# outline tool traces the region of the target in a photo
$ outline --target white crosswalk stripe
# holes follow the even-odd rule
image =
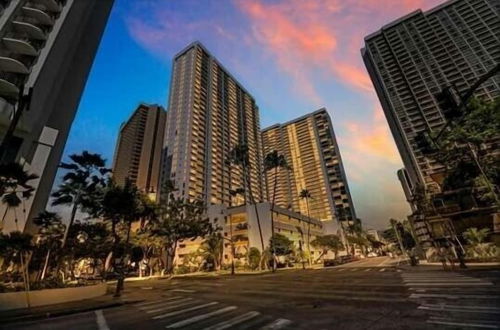
[[[221,330],[230,328],[241,323],[257,317],[260,313],[255,311],[251,311],[242,315],[237,316],[229,320],[221,322],[212,326],[204,329],[206,330]]]
[[[196,328],[207,330],[217,330],[232,329],[236,327],[244,327],[250,329],[256,329],[263,326],[263,329],[283,329],[289,326],[293,322],[287,319],[280,318],[272,319],[269,315],[264,315],[257,311],[242,311],[238,314],[238,306],[225,306],[216,301],[200,301],[201,299],[194,297],[177,296],[134,304],[134,306],[146,312],[156,322],[161,322],[162,326],[168,329],[185,328],[192,328],[196,323]]]
[[[183,313],[197,310],[202,309],[206,307],[211,306],[218,304],[220,303],[216,302],[209,302],[211,303],[207,303],[189,308],[163,314],[153,317],[153,319],[161,319],[169,317],[178,315]]]
[[[407,287],[410,293],[409,298],[419,303],[418,309],[426,312],[428,316],[426,323],[435,325],[456,327],[462,329],[474,328],[491,329],[500,329],[497,319],[499,314],[498,301],[500,295],[490,292],[488,288],[495,284],[486,279],[478,278],[452,272],[432,271],[412,273],[402,273],[403,284]]]
[[[278,319],[261,328],[260,330],[272,330],[281,329],[291,324],[291,321],[286,319]]]

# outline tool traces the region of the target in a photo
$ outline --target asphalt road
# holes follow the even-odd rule
[[[9,325],[9,329],[208,329],[431,329],[500,329],[500,270],[493,269],[446,272],[436,267],[426,266],[398,268],[394,260],[382,257],[364,260],[341,266],[315,270],[291,270],[268,274],[193,278],[176,278],[172,280],[155,280],[126,283],[125,297],[133,303],[124,306],[66,316],[42,321]]]

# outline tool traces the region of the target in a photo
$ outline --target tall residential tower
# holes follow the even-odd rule
[[[115,151],[113,166],[113,178],[118,185],[123,185],[128,179],[140,189],[148,194],[155,200],[159,185],[160,167],[166,119],[166,112],[161,106],[155,105],[140,104],[128,120],[121,127]]]
[[[279,172],[275,200],[277,205],[300,213],[322,221],[335,220],[348,221],[355,220],[356,216],[340,154],[328,111],[324,108],[283,124],[278,124],[263,130],[262,135],[264,150],[266,154],[275,150],[284,155],[290,168]],[[268,200],[273,201],[274,181],[274,173],[266,173],[268,186],[267,193]],[[311,197],[307,200],[300,197],[300,192],[305,189],[310,192]]]
[[[254,199],[258,202],[263,200],[264,196],[262,172],[262,149],[260,137],[259,110],[254,99],[236,79],[198,41],[191,44],[174,57],[168,108],[168,119],[166,129],[164,163],[162,174],[162,181],[169,179],[173,181],[180,195],[186,198],[204,200],[207,205],[216,204],[229,206],[233,205],[238,197],[230,192],[246,187],[243,181],[244,176],[241,168],[228,163],[229,152],[237,145],[244,145],[248,146],[250,167],[249,180]],[[247,195],[251,191],[247,188]]]
[[[0,0],[0,136],[4,136],[14,117],[17,102],[21,95],[31,94],[31,101],[23,113],[3,156],[3,161],[16,161],[24,165],[26,170],[37,175],[41,178],[30,182],[36,189],[34,196],[24,204],[22,215],[14,226],[14,214],[7,213],[4,231],[16,229],[23,230],[30,230],[30,220],[45,208],[51,188],[76,111],[99,43],[114,1],[110,0]]]
[[[363,58],[381,103],[407,172],[411,187],[426,185],[429,191],[436,192],[440,189],[431,176],[442,167],[424,156],[416,145],[415,136],[423,130],[432,131],[438,130],[446,123],[435,96],[446,86],[454,86],[462,93],[469,88],[484,74],[500,62],[500,3],[496,0],[451,0],[427,12],[415,11],[385,26],[381,30],[365,37],[365,47],[362,51]],[[500,76],[498,75],[482,85],[474,95],[490,101],[500,95]]]

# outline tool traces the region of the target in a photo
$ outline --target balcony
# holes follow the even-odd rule
[[[6,72],[15,73],[28,74],[29,72],[28,68],[22,63],[19,61],[13,58],[0,56],[0,70]]]
[[[53,0],[32,0],[29,2],[38,8],[40,8],[36,5],[40,5],[44,7],[45,7],[46,10],[53,12],[59,12],[61,11],[61,7],[58,2],[59,1]]]
[[[1,96],[7,99],[17,99],[18,97],[19,92],[19,88],[14,84],[6,80],[2,77],[0,75],[0,96]]]
[[[36,26],[32,24],[27,22],[13,21],[12,24],[16,32],[24,33],[31,39],[41,40],[45,40],[46,39],[46,35],[43,31],[43,30]]]
[[[38,56],[38,51],[26,40],[11,38],[5,37],[2,39],[7,49],[8,49],[12,52],[20,54],[34,56]]]
[[[22,13],[27,17],[29,17],[35,20],[41,24],[42,25],[51,26],[55,23],[52,17],[42,10],[25,6],[22,9]]]

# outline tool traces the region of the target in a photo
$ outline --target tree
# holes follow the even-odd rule
[[[124,281],[124,258],[128,250],[132,222],[137,221],[142,215],[144,211],[140,194],[136,186],[132,184],[128,179],[123,187],[116,185],[112,181],[105,192],[102,202],[102,217],[111,223],[111,229],[114,240],[113,256],[116,261],[117,257],[121,260],[117,263],[114,263],[114,267],[118,274],[118,278],[115,296],[120,296]],[[122,224],[126,227],[125,241],[121,244],[121,238],[118,229],[118,224]]]
[[[249,267],[253,270],[259,268],[260,263],[261,259],[261,255],[260,250],[254,247],[251,247],[248,252],[248,261]]]
[[[306,201],[307,215],[309,219],[310,217],[310,211],[309,204],[309,200],[312,197],[310,193],[307,189],[302,189],[299,195],[299,198]],[[307,240],[307,246],[309,255],[310,256],[311,255],[310,246],[310,221],[308,221]],[[310,267],[311,265],[311,259],[310,257],[308,258],[309,262]]]
[[[207,263],[212,263],[215,270],[219,270],[222,262],[223,248],[223,237],[218,231],[217,233],[213,233],[206,238],[200,247],[200,251],[199,251],[201,255]]]
[[[27,272],[27,268],[26,255],[33,250],[32,237],[31,235],[17,231],[6,234],[0,233],[0,254],[7,265],[13,264],[17,267],[17,271],[21,273],[25,285],[25,289],[29,291],[29,278]]]
[[[59,167],[67,171],[62,179],[62,182],[56,191],[52,193],[52,205],[71,205],[72,209],[69,222],[63,240],[63,246],[64,246],[69,229],[74,223],[77,210],[85,211],[96,208],[95,204],[98,197],[102,193],[102,189],[106,186],[107,174],[111,171],[105,165],[105,160],[98,154],[93,154],[83,150],[82,154],[73,154],[69,156],[72,162],[68,163],[62,162]]]
[[[163,239],[167,256],[167,273],[173,273],[173,263],[176,251],[179,241],[183,240],[201,238],[211,234],[216,230],[205,215],[206,208],[202,201],[197,201],[187,200],[181,197],[175,197],[173,193],[174,192],[173,185],[170,184],[162,189],[162,201],[157,219],[151,222],[151,230],[152,234]]]
[[[37,175],[29,173],[24,170],[23,166],[17,163],[2,163],[0,166],[0,191],[2,202],[6,207],[5,211],[2,218],[2,228],[8,211],[13,210],[14,212],[16,229],[19,231],[17,214],[16,210],[23,201],[29,199],[35,190],[29,183],[31,181],[38,178]]]
[[[273,190],[271,202],[271,235],[273,236],[275,231],[274,220],[274,208],[276,197],[276,189],[277,191],[279,173],[280,169],[288,169],[288,165],[285,157],[277,152],[279,151],[274,150],[266,155],[264,159],[264,169],[267,175],[268,172],[273,171],[274,182],[273,186]],[[276,268],[275,259],[276,253],[273,249],[272,252],[273,256],[272,261],[272,267],[273,273]]]
[[[334,258],[336,258],[339,251],[344,249],[344,247],[341,240],[338,236],[333,234],[328,234],[330,235],[325,235],[316,237],[311,243],[312,246],[322,250],[322,254],[318,257],[317,261],[321,259],[328,251],[332,251],[334,254]]]
[[[480,229],[474,228],[469,228],[461,235],[467,240],[468,244],[475,245],[483,243],[489,235],[491,231],[487,228]]]
[[[261,245],[262,251],[266,250],[265,249],[262,231],[258,209],[256,203],[253,192],[250,182],[250,174],[251,170],[250,166],[248,146],[244,144],[238,144],[230,151],[226,163],[241,167],[243,174],[243,180],[245,188],[245,202],[247,202],[247,194],[250,200],[250,203],[254,205],[254,209],[258,226]]]
[[[275,250],[277,256],[286,256],[291,255],[294,251],[294,243],[287,237],[281,234],[276,233],[270,240],[270,248]]]
[[[60,216],[56,213],[47,211],[42,211],[34,219],[34,223],[39,227],[37,244],[42,248],[47,250],[45,259],[42,271],[40,276],[40,280],[44,280],[49,264],[50,257],[52,252],[60,248],[65,231],[65,227],[62,223]]]

